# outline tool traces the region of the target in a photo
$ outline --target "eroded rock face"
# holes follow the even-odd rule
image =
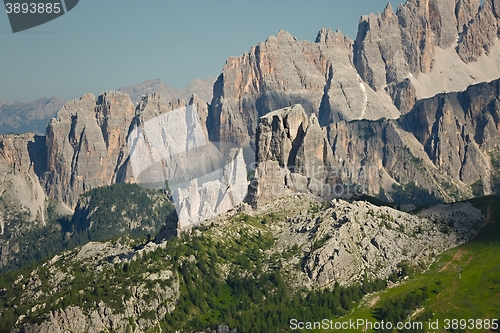
[[[47,167],[48,171],[45,176],[45,188],[49,196],[66,203],[70,207],[74,208],[78,199],[79,194],[99,186],[109,185],[119,180],[123,181],[128,178],[121,166],[125,163],[127,155],[126,142],[129,126],[135,114],[135,108],[128,95],[117,92],[106,92],[96,98],[90,94],[84,96],[65,105],[58,114],[57,118],[53,119],[47,128]]]
[[[465,92],[442,94],[419,102],[409,113],[397,120],[382,119],[375,121],[365,120],[339,121],[322,128],[317,125],[315,115],[308,117],[299,105],[272,112],[262,118],[257,131],[257,168],[251,191],[251,202],[258,205],[291,193],[312,192],[325,196],[325,187],[335,189],[338,184],[356,184],[359,192],[376,195],[384,191],[387,198],[395,200],[390,194],[399,187],[409,185],[417,188],[438,200],[455,201],[472,196],[472,186],[481,185],[483,193],[491,193],[491,175],[495,172],[489,157],[491,153],[500,151],[499,112],[500,85],[498,80],[471,86]],[[336,191],[339,197],[346,193]]]
[[[305,241],[311,244],[303,268],[314,287],[325,287],[337,282],[343,285],[348,285],[360,280],[367,274],[370,278],[377,277],[387,279],[391,273],[398,270],[398,264],[405,261],[412,264],[420,263],[425,265],[433,260],[435,256],[449,248],[459,245],[472,237],[484,218],[479,210],[468,204],[439,205],[426,210],[417,215],[405,213],[388,207],[378,207],[365,202],[348,202],[341,200],[333,200],[328,208],[315,214],[313,218],[308,214],[298,214],[288,219],[288,227],[281,232],[278,238],[279,242],[294,240]],[[443,233],[443,228],[448,228],[449,232]]]
[[[455,12],[457,21],[457,29],[459,33],[462,33],[464,29],[468,26],[471,21],[478,12],[480,5],[480,0],[460,0],[456,2]]]
[[[497,78],[499,68],[497,58],[497,33],[498,21],[494,2],[487,0],[481,8],[478,0],[432,0],[422,1],[410,0],[398,7],[395,13],[389,4],[382,13],[362,16],[354,48],[354,63],[361,78],[376,91],[386,91],[391,97],[395,105],[403,114],[409,111],[417,100],[431,96],[444,91],[459,91],[465,89],[468,85]]]
[[[352,41],[340,33],[325,29],[320,31],[315,42],[299,41],[288,33],[283,31],[254,47],[249,52],[239,57],[233,57],[228,59],[222,73],[214,85],[214,95],[208,125],[212,141],[231,141],[241,145],[250,142],[254,139],[259,117],[277,109],[301,103],[307,115],[319,114],[321,105],[322,113],[321,118],[326,122],[336,119],[349,119],[377,117],[383,116],[392,117],[399,114],[395,108],[380,102],[370,88],[363,83],[352,64]],[[376,109],[379,114],[371,115]]]
[[[389,83],[402,81],[406,77],[408,72],[416,74],[429,72],[434,54],[434,47],[439,46],[445,48],[452,45],[456,37],[456,21],[453,13],[454,5],[453,0],[442,0],[416,1],[410,0],[404,5],[399,6],[396,14],[389,4],[381,14],[364,16],[360,21],[356,43],[355,57],[354,61],[360,75],[374,90],[381,90]]]
[[[183,100],[166,101],[158,94],[147,95],[136,108],[127,95],[119,92],[106,92],[96,98],[92,95],[84,95],[78,100],[70,102],[59,112],[58,117],[52,120],[47,129],[47,170],[43,177],[46,191],[49,196],[66,203],[69,207],[74,208],[80,194],[96,187],[118,183],[138,181],[130,165],[129,155],[130,149],[128,140],[130,135],[135,133],[134,129],[152,119],[164,115],[169,112],[187,106]],[[205,139],[208,135],[205,124],[208,112],[208,105],[196,96],[192,96],[190,103],[200,110],[197,114],[203,122],[200,126],[200,135]],[[189,128],[189,121],[195,121],[185,118],[176,120],[176,139],[181,147],[188,145]],[[158,181],[165,181],[164,177]]]
[[[222,168],[216,170],[209,174],[201,176],[183,184],[176,185],[172,190],[172,196],[176,207],[179,223],[179,228],[184,228],[203,221],[226,212],[238,205],[243,201],[247,194],[248,183],[247,180],[247,171],[242,149],[235,149],[230,151]]]
[[[499,121],[500,117],[500,95],[499,80],[475,85],[460,93],[440,94],[433,98],[419,102],[412,111],[400,119],[400,123],[407,131],[412,132],[422,145],[433,164],[450,177],[461,181],[467,184],[471,184],[481,179],[486,184],[484,189],[489,193],[489,177],[491,170],[488,153],[500,149]]]
[[[460,40],[457,47],[457,51],[463,61],[468,63],[470,62],[474,62],[485,53],[487,54],[490,52],[490,48],[497,42],[498,36],[498,19],[500,16],[500,4],[495,0],[485,0],[483,5],[463,31],[460,37]]]

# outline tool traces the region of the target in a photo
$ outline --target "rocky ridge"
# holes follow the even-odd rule
[[[299,105],[275,111],[261,118],[256,137],[258,166],[256,171],[252,195],[252,204],[263,203],[286,194],[309,191],[324,196],[326,187],[339,196],[343,195],[342,191],[333,191],[340,184],[357,184],[362,192],[372,195],[382,195],[401,203],[402,198],[395,197],[392,193],[411,184],[437,199],[452,201],[471,197],[475,188],[486,194],[491,193],[495,170],[491,157],[500,147],[500,139],[498,130],[499,108],[499,80],[483,83],[471,86],[464,92],[439,94],[434,97],[417,102],[414,108],[398,120],[381,119],[377,120],[339,121],[324,128],[316,127],[313,149],[306,148],[303,137],[308,124],[307,115]],[[315,182],[320,191],[311,191],[310,185]],[[323,170],[313,176],[311,170]],[[415,200],[411,193],[407,193],[408,199]],[[309,164],[296,164],[297,159]]]
[[[244,205],[209,221],[203,232],[197,228],[190,229],[177,245],[187,250],[186,241],[195,249],[201,246],[200,239],[209,239],[208,244],[218,247],[244,243],[247,238],[254,239],[268,233],[273,234],[270,248],[262,252],[262,273],[277,264],[280,272],[289,285],[314,290],[339,284],[346,285],[364,278],[386,278],[395,272],[400,273],[401,265],[417,265],[423,270],[442,252],[471,238],[485,219],[481,212],[467,203],[434,206],[417,214],[410,214],[385,206],[378,206],[362,201],[348,201],[335,199],[326,203],[307,193],[285,197],[269,203],[255,211],[246,209]],[[158,327],[160,321],[174,311],[182,290],[176,270],[185,263],[201,266],[204,259],[203,250],[183,251],[174,258],[164,251],[169,245],[169,240],[156,244],[150,242],[135,248],[128,239],[100,243],[94,242],[70,251],[66,251],[27,273],[13,278],[14,282],[5,289],[0,289],[0,297],[12,294],[13,290],[19,290],[20,311],[26,312],[17,318],[13,332],[63,332],[68,330],[96,332],[109,329],[124,333],[131,328],[139,333]],[[227,279],[240,261],[227,260],[214,263],[220,279]],[[80,294],[91,298],[92,302],[77,302]],[[278,262],[267,262],[271,258],[278,258]],[[80,286],[80,290],[73,290],[72,285]],[[37,323],[32,323],[32,318],[38,318]]]
[[[290,227],[281,233],[282,241],[292,239],[309,245],[303,269],[315,286],[322,287],[336,282],[347,285],[360,280],[366,275],[370,278],[377,277],[387,279],[391,273],[398,270],[398,264],[405,261],[412,264],[426,266],[439,254],[470,239],[483,220],[481,212],[468,204],[456,204],[449,206],[441,206],[426,210],[416,215],[400,212],[388,207],[377,207],[365,202],[349,202],[333,199],[329,208],[313,213],[302,214],[289,218]]]
[[[144,259],[148,253],[154,252],[159,245],[149,243],[141,249],[137,250],[132,249],[129,244],[118,241],[114,243],[89,243],[75,251],[66,252],[53,258],[43,266],[32,271],[29,276],[19,278],[14,285],[23,285],[25,290],[21,297],[24,301],[35,305],[25,315],[21,315],[17,320],[18,327],[11,332],[65,332],[69,330],[79,332],[100,332],[104,330],[113,330],[119,332],[125,332],[131,328],[136,332],[145,332],[156,324],[175,308],[175,301],[178,297],[179,291],[178,277],[170,270],[163,270],[153,273],[144,272],[139,278],[139,282],[129,287],[123,286],[109,286],[118,295],[123,294],[123,287],[129,290],[128,297],[119,297],[114,301],[97,301],[95,306],[87,307],[76,305],[65,306],[49,313],[45,320],[37,324],[22,324],[26,317],[38,312],[44,312],[45,308],[52,305],[38,300],[46,300],[55,295],[59,295],[70,284],[80,280],[82,271],[92,271],[95,276],[102,274],[113,274],[113,267],[122,267],[125,263],[128,267],[138,260]],[[149,262],[150,270],[155,270],[153,262]],[[146,315],[151,312],[155,313],[154,318]],[[63,301],[61,296],[56,303]]]
[[[430,97],[442,92],[465,90],[469,85],[500,78],[500,47],[496,34],[498,23],[494,2],[487,0],[481,7],[478,0],[433,0],[423,1],[409,0],[394,11],[389,4],[382,13],[363,16],[360,21],[357,38],[353,41],[339,33],[324,29],[320,31],[315,42],[299,41],[283,31],[252,48],[242,56],[229,58],[214,86],[214,96],[208,122],[211,139],[215,141],[231,141],[241,145],[249,144],[253,146],[259,117],[275,110],[301,103],[308,115],[315,112],[323,127],[340,120],[395,118],[410,111],[417,100]]]

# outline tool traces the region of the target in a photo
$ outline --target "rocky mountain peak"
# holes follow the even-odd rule
[[[467,27],[478,11],[480,6],[480,0],[459,0],[456,4],[455,10],[455,14],[457,18],[457,30],[460,34]]]
[[[123,164],[127,155],[125,143],[130,123],[135,115],[135,107],[127,94],[116,92],[106,92],[97,97],[91,94],[83,95],[80,99],[71,101],[65,105],[47,127],[47,172],[44,177],[46,190],[48,195],[64,202],[71,207],[75,207],[79,194],[99,186],[108,185],[125,176],[119,166]]]
[[[493,46],[496,42],[498,38],[498,28],[499,24],[498,19],[499,18],[498,11],[500,4],[497,0],[486,0],[469,23],[463,30],[457,49],[458,54],[463,61],[467,63],[475,62],[484,54],[489,55]]]
[[[343,45],[347,48],[349,49],[352,45],[353,41],[346,36],[345,37],[339,29],[334,32],[333,33],[331,29],[326,29],[324,28],[319,31],[316,39],[315,42],[318,43],[341,45]]]

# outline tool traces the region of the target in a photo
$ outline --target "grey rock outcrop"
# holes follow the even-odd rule
[[[187,107],[183,100],[175,100],[168,102],[158,94],[147,95],[136,108],[127,95],[119,92],[106,92],[96,98],[92,95],[85,95],[81,98],[68,103],[51,122],[47,129],[46,145],[47,149],[47,165],[43,174],[43,180],[47,195],[63,202],[73,209],[76,205],[79,195],[96,187],[125,182],[164,182],[170,174],[143,180],[137,178],[141,172],[134,173],[130,158],[132,136],[137,136],[137,128],[158,117],[168,117],[171,111]],[[169,136],[175,136],[176,144],[183,148],[190,146],[189,137],[190,119],[183,116],[171,120],[176,122],[174,126],[175,131],[170,131]],[[199,127],[198,139],[206,141],[208,135],[205,124],[208,113],[208,104],[194,95],[189,102],[196,107]],[[143,148],[145,155],[153,152],[146,144]]]
[[[128,86],[119,88],[118,91],[128,94],[135,105],[141,102],[143,97],[156,93],[159,94],[168,102],[172,100],[176,100],[181,99],[186,101],[190,99],[192,95],[197,95],[204,100],[211,101],[213,96],[213,85],[216,80],[212,77],[208,77],[205,79],[196,79],[183,89],[176,89],[158,79],[148,80],[132,86]]]
[[[201,176],[184,183],[171,186],[173,200],[176,206],[179,223],[179,228],[184,228],[228,211],[242,202],[246,198],[248,185],[247,178],[247,170],[243,155],[243,149],[234,149],[229,152],[226,160],[220,168],[206,175]]]
[[[254,179],[251,183],[249,189],[249,202],[253,205],[263,204],[288,193],[301,192],[313,192],[317,194],[323,194],[334,186],[337,176],[332,174],[332,154],[323,129],[321,128],[314,113],[308,117],[301,105],[294,106],[274,111],[260,118],[260,122],[257,131],[257,149],[256,153],[258,166],[255,171]]]
[[[489,182],[492,169],[489,153],[500,149],[500,134],[498,130],[500,115],[500,80],[470,86],[465,92],[457,93],[441,94],[429,99],[419,102],[412,111],[400,119],[401,126],[414,135],[423,146],[432,163],[447,175],[469,185],[479,180],[483,181],[485,193],[489,193]]]
[[[403,186],[410,183],[446,201],[452,201],[458,199],[449,195],[453,192],[444,188],[442,184],[449,183],[450,188],[456,191],[459,197],[467,197],[469,193],[460,182],[455,183],[451,177],[446,177],[439,168],[434,165],[427,155],[423,147],[412,134],[402,128],[397,122],[383,119],[375,121],[338,122],[327,127],[328,138],[333,154],[334,160],[339,176],[344,184],[357,184],[359,192],[376,195],[383,191],[387,194],[389,199],[393,199],[390,193],[394,191],[394,186]],[[408,201],[416,200],[408,194]]]
[[[0,136],[0,236],[0,268],[5,266],[17,260],[19,255],[26,249],[20,247],[19,240],[25,233],[47,224],[46,203],[47,198],[35,172],[35,168],[30,156],[29,147],[36,146],[39,139],[32,133],[19,135],[9,134]]]
[[[484,219],[481,212],[468,204],[440,205],[416,215],[409,214],[387,207],[378,207],[365,202],[355,202],[351,203],[341,200],[332,200],[330,207],[316,213],[315,217],[299,215],[289,218],[289,227],[280,234],[280,240],[289,239],[311,240],[303,267],[314,286],[323,287],[337,282],[344,285],[361,280],[365,274],[370,278],[379,277],[385,279],[393,272],[398,270],[398,264],[405,261],[414,265],[419,263],[425,266],[434,260],[435,256],[449,248],[456,246],[471,238]]]
[[[249,188],[248,202],[254,206],[259,206],[280,197],[295,193],[314,193],[324,198],[357,196],[363,193],[373,195],[377,195],[384,192],[388,199],[392,199],[391,194],[396,187],[412,184],[433,196],[444,201],[451,201],[461,198],[470,197],[470,189],[459,178],[447,174],[434,164],[421,144],[412,133],[402,128],[396,121],[383,119],[377,121],[361,120],[348,122],[340,121],[323,128],[319,127],[315,115],[307,116],[299,104],[293,107],[274,111],[261,118],[257,133],[257,166],[254,177]],[[408,194],[408,204],[417,199]]]
[[[182,100],[167,103],[156,93],[144,99],[138,107],[138,114],[135,119],[128,138],[128,146],[130,150],[129,162],[134,175],[134,180],[139,184],[155,183],[160,184],[167,182],[175,204],[180,228],[203,221],[217,214],[223,213],[242,202],[247,192],[247,169],[242,149],[209,142],[205,122],[208,112],[207,104],[194,95],[187,107]]]
[[[123,168],[127,156],[126,139],[131,121],[135,115],[135,108],[128,95],[117,92],[105,92],[97,98],[90,94],[84,95],[78,100],[71,101],[60,110],[56,118],[52,120],[47,129],[46,141],[47,145],[47,172],[44,177],[45,188],[48,196],[64,202],[71,208],[75,207],[79,194],[99,186],[109,185],[116,182],[122,182],[130,179]]]

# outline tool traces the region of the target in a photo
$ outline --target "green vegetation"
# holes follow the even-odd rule
[[[426,190],[418,186],[413,182],[409,182],[409,183],[402,185],[393,184],[393,190],[390,194],[392,201],[396,202],[399,204],[432,205],[442,203],[442,200],[437,197],[434,193],[430,193]],[[387,197],[385,198],[380,198],[386,202]]]
[[[483,183],[481,178],[471,185],[471,187],[474,197],[477,197],[484,196]]]
[[[49,312],[75,305],[79,306],[86,310],[94,309],[96,304],[103,300],[114,312],[120,312],[124,310],[123,298],[128,300],[132,295],[130,289],[141,281],[148,291],[142,298],[147,300],[148,295],[153,293],[153,288],[157,285],[161,288],[167,287],[171,282],[167,280],[146,281],[141,274],[152,274],[161,272],[168,264],[168,260],[163,251],[153,251],[143,255],[140,259],[123,264],[108,265],[102,270],[96,270],[93,264],[65,259],[56,263],[55,268],[63,278],[54,286],[54,268],[41,263],[28,265],[17,271],[13,271],[0,276],[0,332],[8,332],[19,316],[29,314],[23,322],[42,322]],[[37,293],[42,292],[41,298],[37,299],[27,296],[23,292],[31,281],[30,276],[35,276],[39,278],[40,284],[35,283],[29,288],[35,288],[30,292]],[[116,239],[115,244],[127,242],[127,237]],[[98,265],[105,266],[105,262],[99,262]],[[29,309],[39,306],[35,311]],[[22,277],[28,277],[24,281]],[[40,304],[46,304],[42,308]]]
[[[498,318],[500,314],[500,268],[498,264],[498,254],[500,250],[500,196],[489,196],[468,201],[488,215],[488,222],[473,240],[440,256],[427,272],[414,274],[423,267],[416,267],[410,262],[402,261],[390,279],[399,284],[385,291],[386,282],[380,279],[371,280],[366,277],[359,283],[346,287],[336,284],[330,288],[310,291],[296,276],[297,262],[289,259],[300,258],[303,253],[297,244],[284,249],[277,249],[272,231],[281,214],[271,213],[254,216],[243,214],[235,216],[219,227],[199,226],[178,238],[171,239],[164,246],[138,256],[133,260],[114,260],[121,256],[105,256],[91,260],[75,260],[80,249],[64,252],[64,258],[54,263],[40,262],[0,276],[0,332],[8,332],[21,315],[26,315],[22,322],[40,322],[46,319],[49,312],[75,304],[87,311],[95,310],[95,304],[103,302],[116,313],[124,313],[127,302],[140,303],[136,298],[137,287],[144,291],[138,297],[148,305],[158,301],[160,306],[165,308],[175,303],[175,310],[164,317],[156,309],[146,308],[138,314],[139,318],[158,322],[156,329],[166,332],[198,332],[224,323],[240,332],[288,332],[291,317],[316,322],[328,317],[335,321],[366,319],[373,321],[403,321],[410,317],[412,321],[439,320],[442,324],[446,318]],[[120,191],[137,200],[138,187],[114,188],[110,193],[98,191],[85,202],[85,207],[90,207],[87,220],[60,222],[61,230],[70,230],[74,235],[79,225],[84,230],[93,230],[85,225],[89,220],[106,225],[112,217],[105,212],[95,213],[101,209],[119,211],[118,202],[114,198]],[[143,248],[144,238],[141,233],[131,233],[136,239],[115,236],[109,246],[113,248],[125,247],[138,249]],[[381,219],[387,228],[392,227],[390,215],[376,214],[373,210],[368,213]],[[312,249],[321,248],[328,239],[328,235],[311,240]],[[176,289],[180,291],[168,299],[160,297],[158,290]],[[311,216],[330,206],[315,204],[309,207]],[[166,279],[148,279],[153,274],[160,274],[169,271]],[[134,329],[137,318],[128,318],[130,329]],[[141,206],[145,209],[151,204],[145,197]],[[136,218],[141,218],[140,210],[135,210]],[[424,233],[422,227],[413,232]],[[87,239],[93,234],[86,231]]]
[[[500,194],[500,152],[492,152],[490,153],[491,161],[492,165],[494,169],[492,173],[492,191],[493,193]]]
[[[104,240],[123,235],[144,239],[153,237],[165,223],[166,217],[175,209],[172,203],[162,191],[143,189],[134,184],[116,184],[109,186],[96,188],[81,195],[81,201],[73,216],[64,216],[57,213],[55,201],[50,201],[47,210],[47,224],[22,232],[10,241],[19,243],[20,251],[16,258],[0,269],[0,274],[23,266],[29,263],[48,257],[65,250],[94,241]],[[11,219],[11,224],[24,225],[27,217],[18,212],[16,219]],[[3,238],[10,239],[9,228]]]
[[[0,274],[15,269],[22,267],[32,262],[35,262],[54,254],[58,253],[67,248],[64,231],[69,222],[70,217],[56,214],[56,203],[53,201],[49,201],[46,214],[46,223],[44,226],[39,220],[39,224],[33,228],[24,230],[16,228],[13,234],[11,228],[5,228],[6,231],[2,238],[7,239],[12,243],[17,243],[20,250],[15,259],[10,261],[6,266],[0,268]],[[30,217],[19,213],[9,218],[9,224],[12,226],[19,226],[26,225],[26,220]]]
[[[158,320],[163,332],[184,331],[199,331],[224,323],[241,332],[287,332],[290,318],[308,317],[320,319],[333,315],[342,316],[352,311],[365,294],[384,289],[387,283],[379,278],[373,281],[366,278],[361,283],[346,287],[336,285],[329,289],[311,291],[306,288],[292,285],[295,279],[285,267],[285,260],[292,255],[301,255],[301,249],[296,245],[282,251],[277,251],[270,228],[276,216],[271,214],[255,217],[244,214],[234,218],[223,230],[201,226],[202,234],[197,231],[169,240],[164,248],[159,248],[132,261],[113,264],[106,258],[97,263],[71,260],[78,249],[74,250],[52,266],[43,265],[27,266],[19,271],[9,273],[0,277],[0,332],[8,331],[20,315],[29,314],[23,321],[38,322],[44,320],[49,312],[72,305],[78,305],[87,310],[95,309],[95,304],[103,301],[116,312],[124,312],[124,302],[131,298],[131,286],[143,285],[147,291],[141,298],[146,301],[157,299],[156,282],[164,289],[172,285],[174,279],[179,281],[179,296],[174,311],[162,319],[155,311],[146,310],[140,314],[140,318]],[[35,299],[25,296],[25,286],[34,274],[40,278],[41,284],[36,286],[33,292],[43,291],[41,298]],[[161,272],[167,270],[174,272],[172,279],[152,282],[144,277],[149,274]],[[67,273],[54,290],[52,279],[54,269]],[[131,242],[123,237],[115,240],[113,247]],[[31,311],[34,306],[44,303],[48,306]],[[96,269],[96,265],[105,268]]]
[[[492,332],[484,329],[472,330],[444,330],[445,319],[500,319],[500,268],[498,254],[500,250],[500,196],[488,196],[469,200],[475,207],[481,209],[488,217],[487,223],[471,241],[463,245],[445,252],[438,259],[426,272],[417,274],[404,283],[370,296],[362,305],[347,315],[339,319],[334,319],[339,321],[365,319],[374,322],[383,320],[388,321],[406,321],[409,315],[414,322],[439,321],[439,330],[431,330],[424,326],[424,331],[441,332]],[[404,332],[422,332],[419,329],[401,331]],[[402,268],[411,270],[413,268],[400,266]]]
[[[222,241],[214,242],[210,230],[199,236],[188,236],[170,241],[165,251],[178,260],[176,266],[181,277],[181,294],[175,311],[161,323],[162,331],[198,331],[224,323],[240,332],[287,332],[289,319],[307,316],[313,318],[323,318],[332,314],[342,315],[351,310],[364,294],[384,288],[386,283],[382,280],[370,281],[366,280],[361,284],[346,287],[334,286],[332,290],[310,291],[291,287],[288,282],[290,278],[283,271],[283,258],[287,254],[279,255],[271,252],[274,241],[270,232],[252,226],[253,221],[244,215],[243,220],[249,221],[234,230],[237,236],[233,238],[226,238]],[[184,260],[192,255],[196,257],[196,261]],[[297,252],[298,246],[288,250]]]
[[[77,208],[71,222],[71,226],[78,237],[86,238],[90,241],[105,240],[120,235],[130,235],[135,238],[155,235],[164,224],[167,216],[175,209],[173,204],[161,190],[153,190],[141,188],[134,184],[112,184],[114,185],[94,189],[81,195],[80,204]]]

